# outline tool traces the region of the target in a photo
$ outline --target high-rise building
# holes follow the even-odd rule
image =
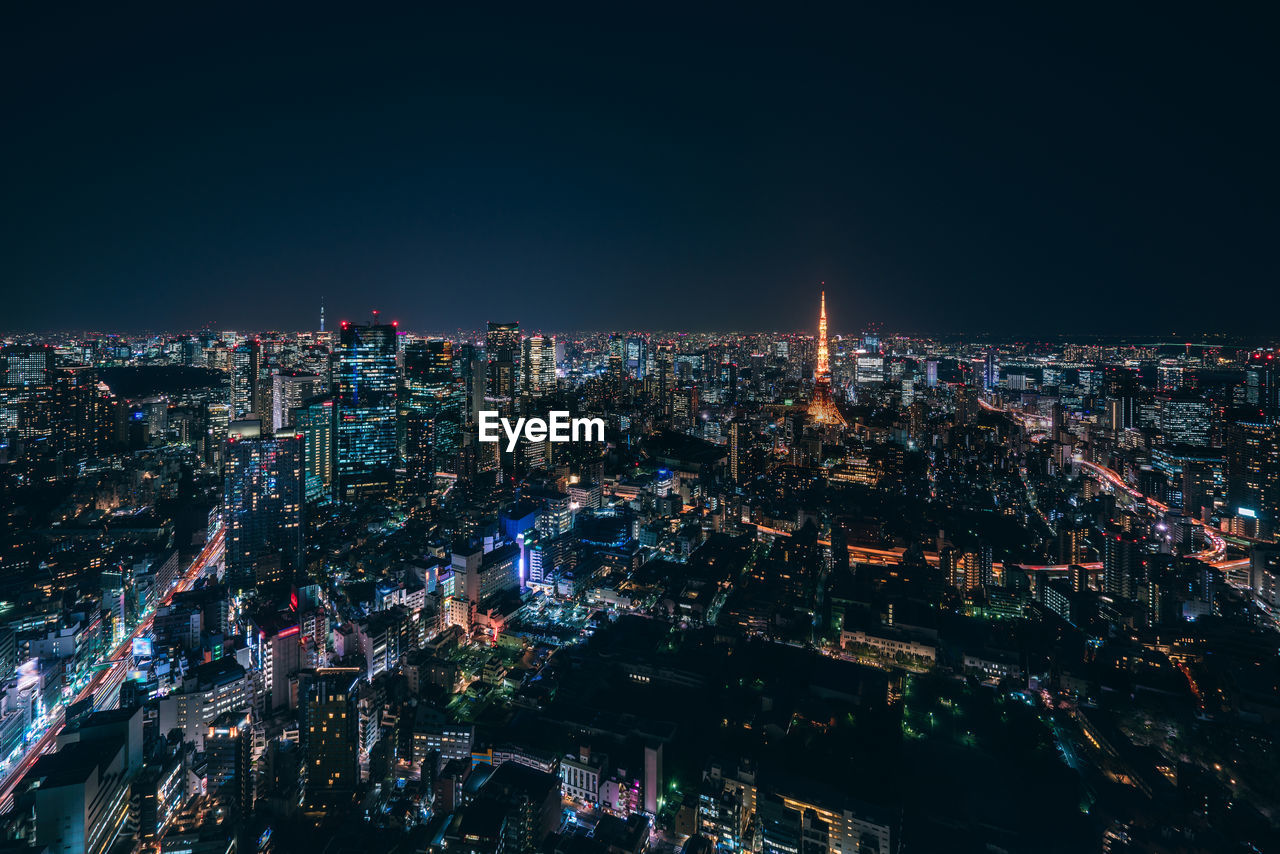
[[[553,391],[556,386],[556,375],[555,338],[535,335],[524,339],[521,373],[524,382],[523,393],[532,397],[538,397]]]
[[[1276,352],[1269,350],[1251,353],[1246,363],[1245,374],[1245,388],[1244,401],[1246,405],[1260,409],[1266,414],[1275,414],[1280,412],[1280,383],[1278,383],[1280,367],[1277,363]]]
[[[296,613],[282,613],[266,610],[252,617],[246,636],[254,666],[261,675],[261,692],[259,699],[263,712],[269,715],[281,709],[292,708],[295,698],[290,689],[290,680],[299,672],[301,665],[301,626]]]
[[[187,770],[180,755],[171,755],[147,764],[131,785],[131,816],[137,825],[137,841],[148,847],[162,837],[173,822],[186,799],[186,788]]]
[[[1058,528],[1058,540],[1057,559],[1059,564],[1078,564],[1084,562],[1086,551],[1086,528],[1063,521]]]
[[[1186,445],[1198,447],[1209,447],[1211,438],[1210,433],[1216,407],[1209,401],[1189,396],[1164,395],[1157,398],[1159,429],[1162,443],[1166,445]]]
[[[734,421],[729,424],[728,435],[729,457],[729,479],[735,483],[742,483],[748,472],[748,463],[746,458],[747,446],[746,425],[738,421]]]
[[[272,374],[271,414],[272,432],[297,425],[293,424],[293,412],[301,406],[304,401],[324,393],[327,389],[323,387],[321,378],[314,373],[292,370],[282,370]]]
[[[228,351],[228,364],[231,416],[233,420],[242,420],[253,416],[266,417],[270,414],[261,412],[258,408],[261,402],[260,376],[262,368],[262,358],[260,341],[253,340],[243,342]]]
[[[487,383],[486,396],[505,416],[512,413],[514,400],[521,388],[519,366],[521,342],[518,322],[499,322],[489,321],[485,345],[487,365]]]
[[[1119,530],[1108,530],[1104,536],[1103,562],[1104,579],[1104,591],[1107,595],[1121,599],[1136,599],[1138,590],[1138,585],[1145,575],[1146,556],[1143,552],[1143,538]]]
[[[464,418],[465,386],[455,364],[452,342],[444,340],[411,342],[404,350],[404,395],[400,405],[404,419],[406,476],[410,484],[429,489],[437,471],[457,472]]]
[[[996,351],[993,349],[988,349],[984,357],[983,364],[983,375],[982,384],[983,390],[989,392],[995,388],[998,383],[999,377],[999,368]]]
[[[26,346],[22,345],[11,345],[3,348],[0,352],[0,384],[8,387],[29,386],[46,386],[52,383],[56,360],[56,354],[53,348],[45,345]]]
[[[130,772],[128,758],[128,741],[122,737],[74,741],[55,752],[40,757],[24,778],[24,784],[34,788],[35,834],[41,848],[51,854],[104,854],[109,851],[124,829],[129,816]]]
[[[1107,422],[1112,432],[1117,434],[1127,429],[1133,429],[1136,425],[1136,401],[1134,397],[1126,395],[1107,399]]]
[[[241,590],[255,584],[275,584],[289,582],[303,569],[304,457],[304,438],[293,431],[282,431],[274,437],[261,437],[259,421],[237,422],[231,426],[227,447],[224,487],[224,510],[227,524],[226,545],[226,573],[232,585]]]
[[[93,456],[100,452],[108,442],[112,416],[112,398],[105,386],[100,385],[93,370],[86,368],[65,368],[56,372],[52,392],[50,429],[56,450],[76,457]]]
[[[337,407],[335,471],[336,493],[343,500],[389,495],[394,490],[398,445],[397,436],[398,340],[396,324],[377,324],[361,325],[343,322],[338,347],[333,356],[333,382]]]
[[[855,374],[856,382],[860,385],[874,385],[883,382],[885,377],[884,370],[884,358],[877,354],[861,355],[857,357]]]
[[[300,706],[300,737],[304,760],[304,810],[321,813],[337,811],[351,804],[358,781],[357,755],[358,735],[355,686],[361,675],[359,667],[316,668],[301,675],[299,680]]]
[[[505,854],[534,854],[542,849],[547,839],[558,827],[561,817],[561,787],[559,777],[513,761],[501,763],[482,787],[475,802],[469,809],[485,810],[496,808],[506,815],[500,841],[497,850]]]
[[[251,715],[248,709],[221,714],[208,725],[203,744],[207,761],[207,791],[217,798],[239,818],[247,817],[252,813],[255,797],[255,772],[253,758],[253,740]]]
[[[938,381],[938,362],[935,360],[927,360],[925,363],[925,385],[929,388],[936,388]]]
[[[644,337],[633,336],[625,338],[623,346],[623,366],[628,376],[633,379],[642,380],[647,376],[649,353],[648,341]]]
[[[977,418],[980,408],[978,390],[972,386],[962,385],[955,388],[955,400],[956,422],[962,425],[972,424]]]
[[[478,605],[497,593],[518,589],[520,584],[517,563],[520,553],[518,545],[510,544],[485,553],[482,548],[459,549],[454,552],[452,559],[455,575],[462,579],[462,592],[467,601]]]
[[[332,397],[320,396],[305,401],[293,411],[292,420],[298,433],[304,436],[305,460],[305,494],[308,501],[314,501],[332,493],[334,478],[334,442],[336,406]]]
[[[1266,528],[1275,524],[1280,515],[1280,425],[1268,418],[1259,409],[1235,413],[1230,419],[1226,429],[1226,467],[1228,508],[1230,513],[1258,520]]]

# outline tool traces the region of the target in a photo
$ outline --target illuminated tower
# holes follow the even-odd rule
[[[814,391],[807,412],[814,424],[843,427],[848,425],[831,396],[829,355],[827,337],[827,320],[825,308],[825,290],[821,297],[817,347],[817,365],[814,378],[815,382]]]

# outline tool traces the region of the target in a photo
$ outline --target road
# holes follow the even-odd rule
[[[76,696],[75,703],[91,697],[95,698],[95,706],[118,689],[125,679],[132,661],[132,646],[134,640],[150,631],[153,623],[153,608],[133,631],[104,660],[112,662],[109,666],[99,670]],[[6,775],[0,786],[0,813],[10,810],[14,790],[41,755],[53,749],[65,722],[65,707],[59,706],[53,722],[42,735],[30,744],[23,756]],[[161,604],[167,605],[176,593],[188,590],[205,571],[221,559],[225,538],[224,527],[220,524],[214,534],[175,585],[162,597]]]
[[[1226,560],[1227,547],[1224,539],[1216,529],[1192,517],[1188,517],[1196,526],[1200,527],[1208,545],[1207,549],[1192,555],[1222,570],[1236,569],[1248,564],[1248,560]],[[1075,461],[1087,472],[1113,488],[1128,494],[1160,512],[1166,513],[1170,511],[1169,506],[1136,490],[1127,484],[1119,473],[1107,467],[1075,457]],[[980,398],[979,405],[989,411],[1006,414],[1023,425],[1029,431],[1033,429],[1031,422],[1043,423],[1046,419],[1040,416],[1014,412],[1009,409],[998,407]],[[1059,567],[1042,567],[1038,569],[1056,569]]]

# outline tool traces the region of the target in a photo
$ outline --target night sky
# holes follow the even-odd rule
[[[346,3],[345,12],[232,4],[129,15],[105,3],[88,12],[0,23],[4,124],[0,329],[316,328],[321,294],[332,326],[377,308],[412,329],[474,328],[493,318],[545,329],[793,329],[813,327],[819,280],[826,280],[833,330],[854,332],[873,320],[892,330],[1020,335],[1060,332],[1274,332],[1280,274],[1276,6],[1016,4],[983,12],[970,3],[829,13],[778,3],[769,17],[729,6],[532,3],[464,20],[434,11],[389,15]]]

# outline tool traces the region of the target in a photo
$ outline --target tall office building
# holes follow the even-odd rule
[[[45,345],[11,345],[3,348],[0,352],[0,385],[9,387],[30,386],[46,386],[52,383],[56,360],[56,354],[53,348]]]
[[[52,435],[50,399],[53,393],[56,358],[54,349],[44,346],[25,346],[17,345],[0,349],[0,434],[16,429],[23,439],[46,439]]]
[[[1245,404],[1257,408],[1270,415],[1280,413],[1280,386],[1277,382],[1277,373],[1280,369],[1277,364],[1276,352],[1267,350],[1253,353],[1248,357],[1245,370],[1244,397]]]
[[[729,476],[731,481],[736,484],[741,484],[746,478],[748,466],[746,458],[747,446],[747,428],[745,424],[735,420],[729,424],[728,431],[729,463]]]
[[[1143,539],[1125,532],[1112,530],[1104,533],[1104,591],[1107,595],[1121,599],[1136,599],[1138,585],[1145,575],[1146,557],[1143,552]]]
[[[883,382],[885,378],[884,365],[884,358],[878,355],[859,355],[856,360],[856,382],[860,385],[874,385]]]
[[[927,360],[925,363],[925,385],[929,388],[936,388],[938,381],[938,360]]]
[[[1188,445],[1198,447],[1210,447],[1210,432],[1216,408],[1211,402],[1190,396],[1163,395],[1157,398],[1159,429],[1162,443],[1166,445]]]
[[[523,341],[523,347],[521,375],[524,379],[523,393],[532,397],[538,397],[548,393],[556,388],[555,339],[548,336],[531,336]]]
[[[971,386],[965,385],[955,388],[955,409],[957,422],[962,425],[972,424],[977,419],[980,409],[980,405],[978,401],[978,390]]]
[[[252,723],[249,709],[221,714],[210,723],[205,734],[204,744],[207,763],[207,791],[217,798],[238,818],[246,818],[252,813],[255,797],[255,772],[253,758],[253,744]]]
[[[300,736],[304,759],[304,809],[313,812],[337,811],[351,804],[358,780],[357,758],[358,736],[355,687],[361,675],[360,668],[320,668],[301,674],[299,679],[300,707]]]
[[[519,374],[520,340],[519,324],[515,322],[497,322],[489,321],[486,338],[487,386],[486,395],[505,416],[511,414],[514,399],[520,393],[521,383]]]
[[[261,690],[258,699],[263,711],[269,715],[280,709],[294,708],[297,698],[291,690],[290,680],[299,672],[301,665],[301,624],[295,612],[277,612],[267,609],[251,617],[246,637],[254,667],[261,675]]]
[[[404,394],[401,401],[401,410],[404,421],[406,479],[417,487],[430,489],[437,471],[456,472],[463,426],[465,389],[463,379],[456,370],[452,342],[443,340],[413,342],[406,346],[404,360]]]
[[[463,344],[457,348],[456,357],[457,370],[463,386],[463,402],[464,428],[474,427],[480,410],[484,408],[486,380],[486,364],[482,354],[473,344]]]
[[[253,415],[266,416],[258,408],[261,402],[260,376],[262,368],[261,344],[255,340],[243,342],[227,352],[231,414],[232,420],[243,420]]]
[[[314,501],[332,493],[334,478],[334,439],[336,406],[331,396],[318,396],[303,402],[292,414],[292,420],[298,433],[304,436],[305,495],[308,501]]]
[[[1113,397],[1107,400],[1107,421],[1111,431],[1117,434],[1127,429],[1133,429],[1136,425],[1136,399],[1132,396]]]
[[[623,358],[624,368],[629,378],[643,380],[647,375],[649,355],[648,341],[641,337],[627,337],[624,341]]]
[[[394,489],[398,447],[397,434],[398,344],[397,330],[394,324],[359,325],[343,322],[338,346],[333,356],[333,382],[337,407],[335,476],[337,497],[346,500],[389,495]]]
[[[659,411],[664,415],[670,415],[672,406],[675,378],[675,356],[674,347],[669,344],[659,344],[654,353],[654,365],[657,397],[656,402]]]
[[[1280,426],[1257,409],[1234,414],[1226,428],[1226,464],[1228,509],[1231,514],[1259,520],[1265,532],[1280,519]]]
[[[281,370],[271,375],[272,386],[271,403],[271,420],[272,432],[293,426],[293,411],[299,408],[303,401],[324,393],[327,389],[323,387],[321,378],[314,373],[292,370]]]
[[[56,450],[80,457],[96,455],[107,443],[111,427],[112,401],[109,390],[99,384],[95,372],[90,368],[77,367],[58,370],[53,381],[50,422],[50,430]]]
[[[226,572],[231,584],[238,588],[288,582],[303,570],[304,438],[293,431],[282,431],[272,438],[261,436],[258,421],[233,423],[227,445],[224,487],[224,510],[227,524],[226,543]]]
[[[128,740],[120,737],[70,742],[56,752],[41,756],[24,778],[24,784],[34,789],[35,835],[41,849],[52,854],[103,854],[110,850],[124,829],[129,817],[130,770]]]

